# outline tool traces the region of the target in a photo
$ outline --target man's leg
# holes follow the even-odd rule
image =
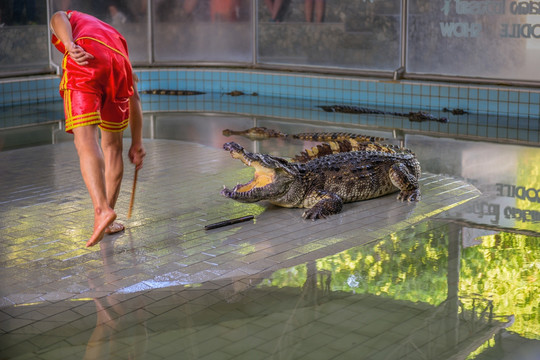
[[[124,167],[122,154],[123,148],[123,132],[112,132],[101,130],[101,147],[103,150],[105,166],[105,181],[107,201],[110,208],[114,209],[117,201],[123,176]],[[114,233],[124,229],[123,224],[115,223],[110,225],[106,231],[106,233]]]
[[[315,20],[317,23],[321,23],[323,21],[325,8],[325,0],[315,0],[315,11],[314,9],[315,15]]]
[[[108,204],[106,193],[105,172],[105,165],[103,153],[99,145],[97,125],[87,125],[73,129],[74,137],[74,142],[79,156],[81,172],[92,201],[94,209],[94,230],[92,235],[86,244],[87,247],[92,246],[99,242],[103,237],[105,230],[116,218],[116,213]]]
[[[304,5],[305,18],[306,22],[310,22],[312,21],[313,7],[313,0],[305,0]]]

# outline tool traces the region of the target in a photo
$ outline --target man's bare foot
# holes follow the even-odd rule
[[[115,221],[105,229],[105,234],[114,234],[125,230],[125,229],[124,225],[118,222]]]
[[[103,211],[99,214],[95,214],[94,223],[94,231],[91,237],[86,244],[86,247],[90,247],[100,242],[103,238],[106,228],[113,223],[117,216],[114,210],[110,209]]]

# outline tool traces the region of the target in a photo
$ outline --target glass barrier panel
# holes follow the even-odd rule
[[[168,1],[156,1],[152,2],[154,19],[153,37],[154,45],[154,63],[195,62],[230,62],[251,63],[253,58],[252,49],[253,40],[252,21],[252,2],[248,0],[172,0]]]
[[[426,1],[422,0],[409,0],[408,27],[407,72],[414,73],[521,80],[540,80],[540,72],[537,67],[540,60],[540,2],[530,1],[486,0],[481,1],[449,0]]]
[[[36,73],[49,71],[48,48],[46,0],[24,0],[8,1],[2,0],[0,3],[0,76],[9,76],[9,74],[32,72]]]
[[[322,0],[258,0],[258,62],[269,64],[289,64],[303,66],[322,66],[352,69],[393,71],[400,67],[400,54],[401,0],[365,0],[361,1],[339,0],[326,1]]]
[[[135,65],[140,64],[149,64],[149,53],[148,49],[149,39],[147,28],[148,17],[147,0],[127,1],[116,1],[114,5],[110,5],[109,2],[97,1],[92,2],[71,0],[51,0],[51,15],[57,11],[74,10],[81,11],[94,16],[116,28],[124,37],[128,44],[128,48],[131,62]],[[53,47],[52,56],[53,62],[57,65],[61,65],[63,55]]]

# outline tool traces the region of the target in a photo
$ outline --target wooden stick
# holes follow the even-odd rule
[[[134,203],[135,193],[137,180],[138,174],[138,169],[136,168],[135,170],[133,184],[131,196],[128,213],[127,218],[130,219],[132,214],[132,211]]]

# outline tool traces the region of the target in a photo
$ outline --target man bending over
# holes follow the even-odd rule
[[[66,122],[65,126],[66,132],[73,134],[80,162],[80,169],[94,207],[94,231],[86,246],[92,246],[101,241],[105,233],[113,233],[124,230],[123,225],[114,221],[117,216],[114,209],[118,197],[123,174],[122,142],[123,132],[129,124],[131,129],[132,141],[128,154],[131,161],[139,170],[142,166],[145,152],[142,142],[142,110],[128,55],[127,43],[120,33],[109,25],[90,15],[75,11],[60,12],[53,14],[50,23],[53,34],[52,42],[64,55],[62,63],[63,75],[60,85],[60,93],[63,98]],[[101,147],[99,140],[99,127],[101,131]]]

